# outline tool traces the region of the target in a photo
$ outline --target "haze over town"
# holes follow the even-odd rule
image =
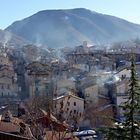
[[[118,139],[131,140],[136,140],[140,139],[140,51],[140,17],[139,0],[60,0],[25,0],[21,1],[17,0],[7,0],[1,1],[0,8],[0,101],[0,139],[11,140],[95,140],[114,140]]]

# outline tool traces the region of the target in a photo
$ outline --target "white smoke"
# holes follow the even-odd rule
[[[10,32],[6,32],[5,36],[4,34],[4,38],[3,42],[4,46],[8,46],[7,45],[10,41],[12,37],[12,34]]]

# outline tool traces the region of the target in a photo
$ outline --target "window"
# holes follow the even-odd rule
[[[2,89],[4,89],[4,85],[2,83],[1,88]]]
[[[74,110],[74,114],[76,114],[76,110]]]
[[[35,90],[37,91],[35,92],[39,91],[39,89],[37,86]]]
[[[60,104],[60,108],[61,110],[64,106],[63,101],[61,101]]]
[[[70,106],[70,102],[67,102],[67,105]]]
[[[8,89],[10,89],[10,85],[8,83],[7,88]]]
[[[76,106],[76,102],[74,102],[74,106]]]

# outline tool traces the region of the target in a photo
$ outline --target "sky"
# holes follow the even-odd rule
[[[39,11],[43,10],[52,9],[62,9],[81,8],[85,8],[101,13],[116,16],[125,19],[134,23],[140,24],[140,0],[0,0],[0,29],[4,29],[8,26],[15,21],[20,20],[27,17],[32,15]]]

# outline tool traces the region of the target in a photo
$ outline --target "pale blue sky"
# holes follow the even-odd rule
[[[0,0],[0,29],[3,29],[9,25],[13,22],[17,20],[19,20],[29,16],[41,10],[54,9],[61,9],[80,8],[85,8],[98,12],[115,16],[122,18],[123,18],[132,22],[140,24],[140,0]]]

